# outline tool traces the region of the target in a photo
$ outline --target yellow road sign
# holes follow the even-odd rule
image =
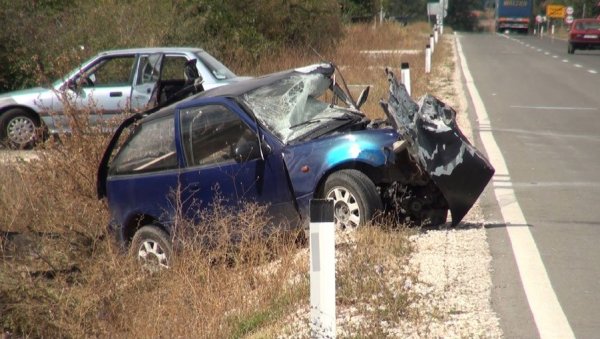
[[[550,18],[560,18],[560,19],[564,18],[566,14],[566,10],[565,6],[561,5],[557,5],[551,4],[546,6],[546,16]]]

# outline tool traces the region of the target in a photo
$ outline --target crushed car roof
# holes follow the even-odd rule
[[[328,78],[334,73],[335,69],[332,64],[322,63],[324,64],[316,64],[300,68],[297,68],[271,74],[234,83],[229,85],[223,86],[199,93],[196,97],[215,97],[219,96],[236,97],[242,95],[258,88],[266,86],[287,78],[295,74],[321,74]]]

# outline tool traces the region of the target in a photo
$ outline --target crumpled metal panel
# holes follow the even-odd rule
[[[452,108],[433,96],[427,94],[422,97],[417,105],[408,94],[403,84],[399,83],[391,71],[386,70],[390,87],[388,102],[380,102],[390,122],[405,139],[408,143],[408,151],[423,170],[427,172],[432,180],[438,187],[448,203],[452,216],[452,225],[457,225],[471,208],[494,174],[494,169],[482,153],[472,146],[460,130],[455,120],[456,112]]]

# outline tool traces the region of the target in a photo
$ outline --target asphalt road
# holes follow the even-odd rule
[[[600,332],[600,51],[576,51],[575,55],[568,55],[566,41],[528,36],[505,36],[494,34],[468,35],[462,33],[459,37],[466,62],[490,120],[491,131],[510,173],[510,183],[544,266],[553,291],[573,333],[578,338],[599,338]],[[544,332],[535,321],[537,312],[545,312],[543,303],[531,306],[532,302],[525,290],[521,276],[531,273],[521,267],[520,275],[509,233],[510,226],[504,221],[497,193],[497,182],[486,190],[481,202],[486,215],[488,238],[492,255],[493,307],[500,316],[502,328],[507,338],[537,338]],[[477,108],[469,99],[471,112]],[[538,287],[534,281],[533,290]]]

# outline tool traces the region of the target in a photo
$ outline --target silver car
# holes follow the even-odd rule
[[[48,88],[40,87],[0,94],[0,143],[15,148],[24,148],[33,145],[39,138],[39,131],[52,134],[69,130],[69,120],[64,114],[66,104],[78,110],[90,110],[92,123],[98,123],[124,111],[133,111],[145,109],[168,101],[174,97],[181,97],[181,92],[190,86],[198,90],[208,89],[237,81],[242,79],[204,50],[197,48],[156,47],[115,50],[102,52],[85,62],[62,79],[55,82]]]

